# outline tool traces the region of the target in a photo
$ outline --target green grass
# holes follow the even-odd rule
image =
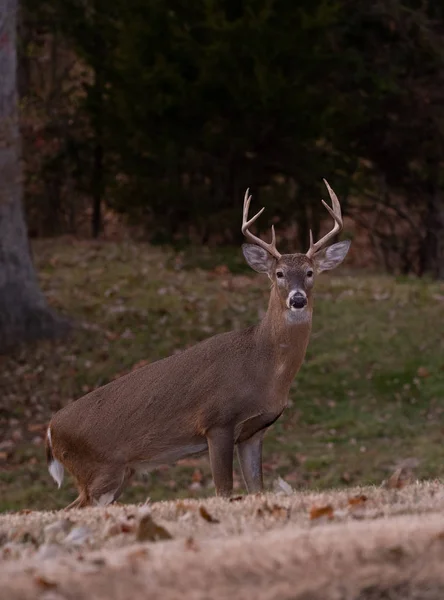
[[[221,331],[241,328],[256,322],[267,304],[268,280],[252,274],[244,264],[240,250],[209,251],[200,249],[178,253],[130,243],[94,243],[58,241],[36,243],[34,250],[42,286],[51,304],[77,321],[77,326],[69,339],[25,347],[0,360],[0,386],[2,397],[0,412],[0,440],[13,440],[5,449],[0,446],[0,510],[62,507],[76,495],[69,478],[59,491],[47,474],[38,425],[46,423],[52,413],[69,401],[131,369],[140,360],[152,361]],[[444,285],[423,280],[348,273],[344,267],[333,274],[322,275],[317,282],[313,333],[305,363],[292,386],[290,407],[266,435],[264,463],[265,479],[269,486],[279,473],[298,488],[323,488],[342,485],[379,483],[402,460],[413,458],[420,462],[416,473],[419,478],[440,477],[444,471],[443,417],[444,405]],[[151,473],[146,479],[139,479],[123,494],[122,501],[154,500],[212,493],[208,460],[201,459]],[[199,489],[189,489],[193,481],[200,480]]]

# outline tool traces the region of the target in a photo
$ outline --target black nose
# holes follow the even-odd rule
[[[307,303],[307,301],[306,297],[301,294],[296,294],[291,297],[290,302],[290,307],[298,309],[301,309],[305,307]]]

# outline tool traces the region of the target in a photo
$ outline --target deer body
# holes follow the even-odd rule
[[[219,334],[179,353],[136,370],[90,393],[65,407],[54,416],[48,428],[47,455],[50,472],[60,486],[65,466],[77,480],[80,496],[70,507],[80,507],[92,504],[104,505],[117,499],[126,484],[137,469],[149,470],[161,464],[170,463],[187,456],[209,452],[212,472],[217,494],[228,495],[232,492],[232,474],[233,452],[236,447],[243,476],[249,493],[262,491],[262,440],[265,430],[278,419],[287,405],[290,386],[304,359],[311,329],[313,303],[311,292],[316,261],[313,257],[299,254],[282,256],[258,245],[248,244],[243,249],[249,265],[261,272],[267,272],[273,283],[267,312],[261,323],[243,330]],[[337,264],[338,258],[330,257]]]

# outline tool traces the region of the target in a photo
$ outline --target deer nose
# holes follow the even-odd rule
[[[291,295],[289,302],[290,308],[300,309],[304,308],[307,304],[307,299],[305,295],[300,292],[295,292],[295,293]]]

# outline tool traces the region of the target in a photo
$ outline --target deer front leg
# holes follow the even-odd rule
[[[263,491],[262,458],[262,442],[265,430],[260,430],[249,439],[237,444],[237,453],[243,477],[248,493],[257,493]]]
[[[218,428],[209,431],[207,435],[210,462],[213,479],[216,490],[216,495],[221,496],[230,496],[233,489],[233,465],[234,443],[234,433],[232,428]]]

